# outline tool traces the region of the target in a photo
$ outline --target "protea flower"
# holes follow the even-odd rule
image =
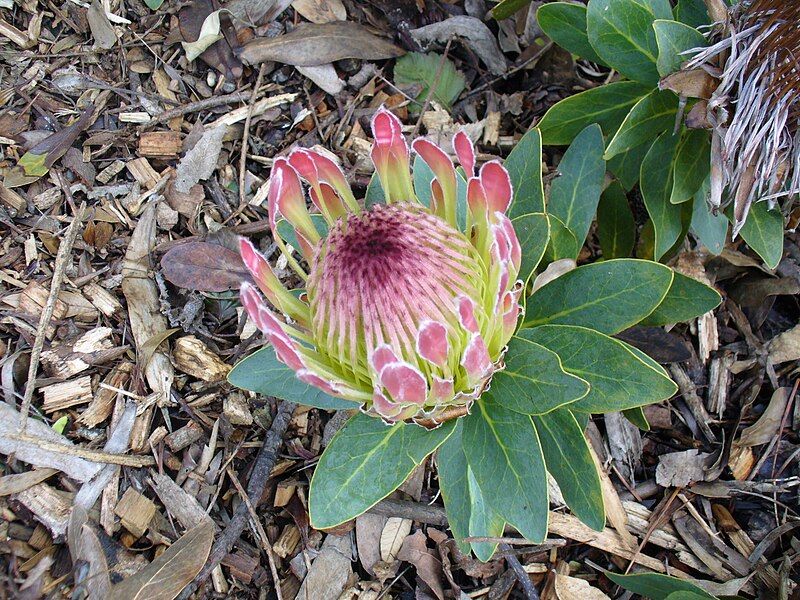
[[[784,0],[744,0],[731,8],[723,35],[719,41],[699,54],[690,62],[689,67],[710,63],[713,68],[721,70],[721,82],[708,104],[708,119],[713,129],[711,199],[712,206],[720,206],[726,186],[728,200],[734,203],[734,235],[741,229],[747,217],[752,202],[766,200],[772,208],[778,198],[800,194],[800,69],[797,62],[800,57],[800,2]],[[724,4],[719,2],[718,12],[725,13]]]
[[[402,135],[400,120],[382,108],[371,121],[375,141],[371,155],[386,201],[365,209],[355,198],[336,162],[320,153],[297,148],[286,158],[276,158],[270,178],[268,199],[269,221],[274,239],[306,287],[298,296],[284,288],[266,259],[245,239],[241,240],[241,254],[261,293],[249,283],[242,284],[241,299],[248,313],[273,346],[278,359],[293,370],[299,379],[333,396],[359,402],[363,410],[390,423],[411,419],[430,426],[465,411],[489,384],[492,374],[502,367],[506,345],[516,327],[522,283],[517,281],[521,258],[520,247],[510,219],[505,214],[513,197],[509,175],[499,162],[487,162],[476,176],[474,146],[462,131],[455,135],[453,145],[467,180],[467,226],[462,232],[457,221],[458,173],[444,150],[420,137],[411,146],[434,173],[430,191],[431,206],[424,206],[416,196],[410,172],[410,151]],[[296,260],[277,230],[277,218],[283,217],[294,229],[303,261]],[[317,227],[307,205],[303,182],[307,184],[312,207],[325,219],[327,232]]]

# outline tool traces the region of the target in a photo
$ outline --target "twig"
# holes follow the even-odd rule
[[[253,114],[253,110],[258,96],[266,69],[266,63],[262,63],[259,70],[254,88],[249,102],[247,115],[245,120],[242,141],[239,170],[239,190],[240,206],[246,204],[245,176],[246,170],[247,149],[249,142],[250,127]]]
[[[434,84],[429,89],[425,101],[423,105],[411,136],[412,139],[416,137],[418,132],[424,115],[430,105],[432,99],[440,83],[444,67],[452,41],[452,36],[447,42],[446,46],[439,62],[434,79]]]
[[[27,384],[20,413],[22,414],[20,432],[24,433],[27,425],[27,419],[34,392],[36,376],[48,326],[52,318],[70,254],[78,233],[85,211],[86,203],[82,202],[80,207],[74,214],[73,219],[66,231],[57,253],[50,290],[44,310],[39,321],[31,353]]]
[[[539,600],[539,593],[517,557],[513,552],[508,544],[500,544],[499,548],[507,562],[514,572],[528,600]]]
[[[134,467],[142,467],[154,465],[156,460],[151,456],[138,456],[118,454],[76,446],[71,446],[48,440],[22,432],[17,434],[9,434],[7,439],[34,444],[41,449],[78,457],[97,463],[106,463]]]
[[[250,499],[257,501],[261,496],[277,459],[279,449],[295,408],[297,404],[283,400],[279,405],[277,413],[265,437],[264,442],[257,457],[248,483],[246,496]],[[246,524],[249,515],[246,502],[242,502],[237,508],[226,528],[213,545],[206,563],[194,580],[185,588],[177,598],[181,600],[186,600],[196,592],[199,587],[228,553],[239,538]],[[279,583],[274,581],[276,588]]]
[[[218,96],[214,96],[186,104],[163,112],[153,117],[146,123],[142,124],[141,129],[146,130],[158,124],[166,122],[174,118],[198,111],[228,104],[233,104],[239,102],[245,103],[249,100],[241,91],[237,91],[230,94]]]
[[[234,471],[229,465],[226,469],[227,473],[233,484],[247,508],[252,525],[255,527],[267,557],[273,579],[275,583],[275,591],[278,600],[283,600],[282,593],[278,584],[279,578],[272,548],[266,533],[261,523],[249,498],[238,479]]]

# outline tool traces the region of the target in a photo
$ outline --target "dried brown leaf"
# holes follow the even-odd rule
[[[419,529],[412,535],[406,537],[397,555],[397,559],[408,562],[414,565],[418,575],[433,592],[439,600],[444,600],[445,594],[442,584],[443,574],[441,561],[427,547],[425,534]]]
[[[172,248],[162,257],[161,266],[165,278],[178,287],[199,291],[214,292],[222,292],[238,288],[243,281],[250,278],[238,253],[219,245],[206,242],[189,242]]]
[[[87,11],[87,20],[93,37],[97,46],[106,50],[113,48],[117,41],[117,37],[100,0],[93,0]]]
[[[555,579],[555,594],[558,600],[607,600],[610,598],[599,589],[590,585],[586,580],[557,573]]]
[[[325,24],[304,23],[299,25],[290,33],[272,38],[260,38],[252,41],[245,45],[239,57],[246,63],[253,64],[268,61],[274,61],[297,66],[316,66],[348,58],[354,58],[366,60],[377,60],[393,58],[403,55],[405,51],[383,38],[379,37],[357,23],[348,21],[339,21]]]
[[[347,17],[347,12],[341,0],[293,0],[292,7],[302,16],[313,23],[327,23],[337,21],[344,21]]]
[[[800,359],[800,324],[793,328],[780,334],[771,340],[768,345],[769,355],[770,361],[776,364]]]
[[[670,90],[683,97],[688,98],[698,98],[707,100],[711,98],[713,93],[719,85],[720,81],[701,68],[678,71],[663,78],[659,83],[660,90]]]
[[[112,587],[110,597],[132,600],[172,600],[191,582],[204,565],[210,551],[214,535],[213,523],[208,519],[188,531],[150,564],[132,576]]]
[[[504,74],[508,67],[507,62],[499,47],[495,37],[487,25],[477,18],[468,16],[454,16],[445,20],[409,31],[411,35],[417,42],[428,43],[435,41],[445,43],[454,37],[462,38],[465,44],[469,46],[486,65],[491,73],[498,75]]]
[[[743,430],[738,440],[733,443],[740,447],[751,447],[769,443],[777,434],[788,402],[791,396],[791,388],[784,387],[778,389],[774,392],[766,409],[756,422]]]
[[[224,136],[227,130],[227,126],[218,126],[204,132],[201,138],[195,145],[180,161],[176,170],[174,187],[177,191],[183,193],[188,193],[191,188],[201,180],[208,179],[213,173],[216,168]]]

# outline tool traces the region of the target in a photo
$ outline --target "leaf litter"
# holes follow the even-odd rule
[[[535,28],[524,2],[499,27],[476,2],[357,3],[346,0],[191,2],[179,7],[159,0],[84,3],[69,3],[53,13],[44,3],[30,0],[13,9],[0,2],[0,36],[12,41],[0,70],[9,87],[0,92],[0,223],[0,365],[5,402],[0,404],[0,500],[4,589],[21,598],[63,592],[90,597],[258,597],[261,589],[283,598],[472,597],[523,597],[505,557],[483,564],[461,553],[447,528],[433,465],[422,467],[413,493],[400,490],[341,531],[317,532],[308,526],[307,492],[312,466],[344,414],[290,406],[270,397],[240,393],[223,380],[226,369],[262,343],[235,300],[244,272],[232,241],[240,234],[257,238],[267,257],[274,258],[263,194],[272,161],[297,146],[333,149],[353,185],[365,192],[370,178],[367,121],[380,105],[391,107],[408,129],[439,140],[463,125],[479,145],[479,162],[504,158],[547,108],[566,96],[601,84],[606,76],[551,45]],[[587,432],[602,469],[608,526],[600,533],[588,529],[553,498],[549,539],[536,547],[509,530],[503,536],[544,598],[613,597],[617,590],[603,572],[633,566],[699,580],[716,595],[775,593],[796,587],[795,563],[800,414],[797,399],[799,247],[797,233],[787,232],[777,278],[741,241],[728,242],[719,257],[703,251],[679,254],[675,261],[701,270],[727,299],[705,322],[619,334],[636,347],[665,346],[658,361],[679,366],[686,379],[678,396],[643,411],[651,430],[633,429],[622,416],[593,421]],[[90,215],[71,251],[43,343],[48,359],[30,382],[26,366],[50,293],[59,245],[84,199]],[[713,77],[704,71],[665,79],[661,86],[706,99]],[[571,259],[538,274],[537,287],[577,266]],[[19,408],[27,386],[35,386],[24,436]],[[597,259],[599,243],[592,231],[577,264]],[[547,147],[543,158],[547,172],[555,171],[563,151]],[[48,412],[44,400],[57,384],[60,408]],[[254,520],[232,478],[249,490]],[[276,274],[289,284],[299,284],[279,261]],[[89,340],[103,338],[102,347],[76,353]]]

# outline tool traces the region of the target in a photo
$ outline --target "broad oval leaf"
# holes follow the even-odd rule
[[[492,17],[499,21],[500,20],[510,17],[519,10],[530,4],[532,0],[501,0],[491,11]]]
[[[605,153],[606,161],[618,154],[629,150],[656,138],[660,134],[673,128],[678,107],[678,97],[672,92],[667,90],[663,91],[655,89],[636,103],[624,120],[609,143]]]
[[[591,413],[601,413],[624,410],[658,402],[669,398],[677,391],[677,387],[660,366],[639,357],[641,353],[623,342],[588,328],[562,325],[546,325],[531,330],[531,339],[558,354],[566,371],[576,375],[589,382],[591,388],[587,396],[569,406],[570,410]]]
[[[223,292],[233,289],[238,289],[242,282],[251,280],[251,276],[245,267],[238,252],[217,244],[197,241],[177,245],[168,250],[161,259],[161,267],[164,277],[174,285],[187,289],[209,292]]]
[[[463,445],[466,451],[468,464],[485,499],[492,509],[527,538],[535,542],[543,540],[547,534],[548,512],[548,496],[545,463],[537,434],[530,417],[508,410],[495,401],[490,390],[473,407],[471,414],[463,419]]]
[[[605,177],[606,165],[603,157],[604,143],[601,128],[596,123],[585,128],[575,139],[567,150],[558,166],[559,176],[552,181],[547,209],[548,213],[558,217],[575,236],[579,247],[583,245],[596,212]]]
[[[691,59],[692,55],[683,52],[696,48],[705,47],[707,43],[706,38],[695,28],[677,21],[660,19],[653,22],[653,27],[655,32],[658,50],[657,68],[660,75],[664,77],[680,69],[682,64]]]
[[[514,197],[508,212],[510,218],[514,219],[519,216],[530,213],[541,213],[545,211],[545,204],[542,174],[542,137],[539,128],[532,128],[524,135],[510,153],[504,162],[504,166],[508,172],[513,187]]]
[[[665,600],[672,594],[679,592],[687,592],[706,600],[716,600],[716,597],[706,592],[692,582],[661,574],[653,573],[647,573],[624,575],[606,572],[606,576],[621,587],[634,593],[655,600]]]
[[[559,218],[553,215],[548,215],[550,227],[550,236],[543,260],[549,263],[563,258],[577,259],[580,249],[577,239],[574,235]]]
[[[728,227],[728,220],[722,211],[713,214],[708,200],[710,181],[707,177],[693,199],[693,212],[690,226],[692,231],[703,245],[713,254],[718,255],[723,251],[726,239]]]
[[[656,85],[659,79],[656,65],[658,50],[652,24],[655,19],[672,19],[672,11],[668,0],[591,0],[588,5],[587,26],[589,42],[605,63],[618,71],[629,79],[650,85]]]
[[[650,431],[650,425],[642,408],[640,407],[629,409],[622,411],[626,419],[642,431]]]
[[[678,0],[674,11],[676,20],[687,25],[694,27],[699,27],[705,25],[709,25],[711,20],[704,0]]]
[[[550,108],[539,123],[543,143],[550,145],[566,145],[572,142],[575,136],[590,124],[595,123],[600,125],[605,135],[612,135],[618,128],[634,105],[652,89],[637,82],[623,81],[600,86],[565,98]]]
[[[739,232],[748,245],[761,257],[770,269],[776,269],[782,257],[784,240],[783,233],[784,220],[780,210],[769,210],[766,202],[754,202],[751,207],[747,219]]]
[[[363,513],[400,486],[417,465],[441,445],[453,431],[456,421],[451,421],[434,430],[429,430],[413,424],[399,423],[388,427],[381,419],[358,413],[354,416],[333,438],[321,457],[313,475],[310,488],[309,510],[312,526],[318,529],[325,529],[337,526]]]
[[[512,221],[513,226],[520,244],[522,257],[518,278],[526,284],[543,257],[550,237],[550,226],[548,216],[544,213],[530,213],[516,217]]]
[[[546,463],[547,469],[557,482],[567,504],[574,514],[584,523],[596,531],[602,531],[605,525],[605,509],[600,478],[585,437],[582,428],[571,411],[565,408],[554,411],[545,415],[534,416],[533,421],[540,439]]]
[[[460,420],[455,426],[453,434],[442,444],[436,455],[439,485],[443,497],[449,525],[457,544],[463,553],[468,553],[471,549],[479,559],[485,561],[489,560],[496,550],[497,544],[485,543],[468,543],[463,541],[467,536],[496,537],[502,536],[505,523],[487,504],[469,468],[462,440],[462,431],[463,425]]]
[[[702,130],[688,130],[683,136],[678,147],[675,162],[674,173],[679,176],[673,176],[673,181],[670,202],[674,204],[681,203],[692,198],[701,188],[710,171],[711,161],[711,139],[708,131]]]
[[[672,282],[673,272],[667,267],[654,262],[635,259],[615,259],[582,266],[566,273],[536,291],[527,301],[524,327],[533,327],[546,324],[563,324],[590,327],[604,333],[611,334],[617,333],[637,323],[651,313],[663,300]]]
[[[588,60],[605,66],[604,62],[597,54],[589,42],[587,31],[587,9],[583,5],[564,2],[553,2],[541,6],[537,12],[537,22],[544,33],[554,42],[571,53]]]
[[[714,309],[721,303],[721,295],[712,288],[694,279],[677,272],[675,272],[669,291],[659,306],[640,323],[646,326],[659,326],[688,321]]]
[[[651,147],[654,140],[649,140],[644,143],[616,155],[607,162],[608,169],[618,180],[626,191],[631,191],[639,180],[642,161]]]
[[[602,194],[598,207],[597,216],[597,231],[603,256],[606,259],[622,258],[630,256],[635,243],[636,229],[635,221],[624,190],[619,182],[613,181]]]
[[[185,533],[164,552],[148,565],[112,587],[110,597],[131,600],[172,600],[190,583],[203,567],[210,552],[214,537],[214,526],[212,520],[207,519]]]
[[[544,414],[584,397],[590,390],[587,382],[564,371],[558,355],[528,339],[530,330],[523,330],[509,342],[505,369],[496,373],[492,379],[492,396],[497,403],[508,409],[522,414],[537,415]]]
[[[643,161],[641,170],[640,187],[643,199],[654,228],[655,239],[654,244],[654,259],[659,260],[665,256],[680,238],[683,228],[681,217],[681,205],[671,204],[670,199],[673,183],[673,170],[679,137],[668,130],[656,140]]]
[[[505,527],[505,521],[493,508],[486,495],[480,489],[472,469],[468,467],[467,471],[468,487],[470,495],[471,507],[469,522],[469,536],[474,537],[502,537]],[[497,548],[498,544],[485,542],[472,542],[471,547],[476,557],[480,560],[485,562],[489,561]]]
[[[235,365],[228,375],[228,381],[234,386],[262,394],[314,407],[328,410],[351,409],[359,408],[357,403],[329,396],[317,388],[306,384],[299,380],[292,369],[278,361],[272,346],[267,346],[245,358]]]

